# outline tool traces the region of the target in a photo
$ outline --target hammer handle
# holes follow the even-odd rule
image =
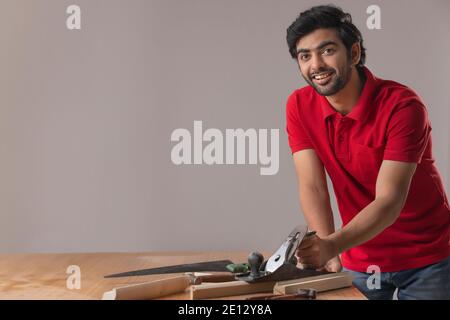
[[[211,282],[215,283],[220,282],[224,282],[235,281],[235,275],[231,273],[227,272],[222,272],[224,273],[216,273],[205,275],[194,276],[194,280],[195,279],[193,284],[200,284],[204,282]]]

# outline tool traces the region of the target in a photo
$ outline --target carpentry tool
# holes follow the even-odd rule
[[[200,299],[268,292],[272,292],[283,295],[290,294],[294,294],[300,289],[306,289],[313,288],[319,292],[351,286],[352,280],[347,272],[337,273],[298,268],[295,253],[304,238],[315,235],[315,232],[307,232],[307,226],[297,226],[289,235],[276,252],[265,262],[263,255],[258,252],[252,252],[248,258],[248,263],[251,271],[241,274],[234,275],[237,281],[196,285],[191,286],[191,299]]]
[[[113,289],[113,290],[104,293],[102,300],[136,300],[153,299],[168,295],[179,293],[184,291],[191,285],[198,285],[204,282],[209,282],[214,283],[232,281],[236,280],[230,272],[223,272],[221,273],[208,274],[192,273],[187,273],[183,275],[170,278],[157,280],[144,283],[130,285]]]
[[[265,262],[262,253],[256,252],[252,252],[247,259],[250,266],[250,272],[236,275],[236,279],[251,283],[273,281],[281,281],[327,274],[330,272],[305,269],[301,269],[297,267],[297,258],[295,257],[295,253],[302,240],[308,236],[312,236],[316,233],[314,232],[307,233],[307,226],[303,225],[299,225],[291,232],[287,238],[275,253]]]
[[[229,260],[224,260],[185,264],[162,267],[138,270],[108,275],[104,278],[109,278],[163,274],[190,272],[224,272],[228,271],[232,273],[240,274],[244,274],[248,273],[252,263],[254,267],[250,273],[251,277],[246,280],[240,279],[248,282],[257,281],[258,278],[264,277],[276,272],[279,273],[286,269],[291,265],[295,266],[297,262],[294,255],[297,248],[304,237],[315,234],[315,232],[307,234],[307,226],[298,226],[291,233],[288,238],[272,257],[267,261],[267,265],[265,264],[260,268],[263,261],[263,256],[259,253],[254,253],[250,259],[248,264],[244,263],[236,264]],[[285,280],[285,278],[279,279],[273,280]]]
[[[226,266],[239,266],[238,264],[234,264],[231,260],[220,260],[218,261],[211,261],[196,263],[176,265],[155,268],[138,270],[108,275],[104,277],[107,278],[125,277],[134,276],[139,276],[161,274],[181,273],[190,272],[226,272],[230,270]]]

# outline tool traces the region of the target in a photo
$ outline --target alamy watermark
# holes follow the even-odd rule
[[[367,8],[366,13],[370,15],[367,19],[366,24],[368,29],[371,30],[380,30],[381,28],[381,8],[377,5],[371,5]]]
[[[72,30],[81,30],[81,7],[75,4],[71,4],[66,8],[66,12],[69,16],[66,19],[66,25],[67,29]],[[366,13],[369,15],[366,21],[366,25],[369,30],[381,30],[381,8],[377,5],[371,5],[367,7]]]
[[[77,289],[77,290],[81,289],[81,270],[79,266],[77,265],[71,265],[67,267],[66,272],[69,275],[66,281],[66,285],[67,289],[72,290]]]
[[[66,12],[69,15],[66,20],[66,25],[67,29],[72,30],[81,30],[81,8],[77,5],[71,5],[67,7]]]
[[[260,165],[260,175],[274,175],[278,173],[279,167],[279,129],[225,129],[225,133],[218,129],[212,128],[203,131],[203,121],[194,121],[192,134],[188,129],[182,128],[175,129],[171,135],[171,141],[177,143],[172,147],[171,156],[172,162],[176,165],[200,165],[204,164],[209,165],[246,165]]]
[[[375,265],[370,265],[367,269],[367,273],[372,275],[367,278],[366,283],[368,289],[370,290],[381,289],[381,269],[379,266]]]

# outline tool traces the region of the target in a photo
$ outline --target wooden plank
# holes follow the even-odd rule
[[[191,281],[189,277],[183,275],[144,283],[130,285],[116,288],[103,294],[103,300],[147,300],[154,299],[173,294],[185,291],[191,283]]]
[[[275,284],[275,282],[248,283],[244,281],[233,281],[231,282],[215,283],[211,283],[191,286],[190,292],[190,296],[191,300],[224,297],[231,296],[236,296],[248,294],[259,293],[272,292]]]
[[[367,300],[367,299],[356,287],[352,286],[350,287],[333,290],[322,292],[317,294],[317,300]]]
[[[345,272],[341,272],[334,274],[317,276],[280,282],[278,282],[274,287],[273,293],[284,294],[291,294],[295,293],[299,289],[314,289],[320,292],[343,288],[351,287],[353,278],[349,273]]]
[[[286,281],[275,283],[276,282],[249,283],[242,281],[238,281],[219,283],[213,283],[191,286],[190,293],[191,300],[243,295],[257,293],[271,292],[275,293],[288,294],[294,293],[299,289],[306,289],[308,288],[315,289],[319,292],[348,287],[352,285],[352,279],[350,275],[345,272],[322,275]]]

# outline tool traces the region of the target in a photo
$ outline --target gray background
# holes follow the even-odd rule
[[[179,250],[232,250],[275,249],[293,226],[303,221],[299,207],[295,174],[285,132],[284,108],[287,97],[296,88],[304,85],[298,74],[295,62],[290,59],[285,42],[285,30],[299,12],[319,2],[292,0],[173,0],[123,1],[0,0],[0,252],[152,251]],[[449,110],[450,104],[450,64],[448,60],[450,49],[450,1],[335,1],[351,14],[364,36],[368,54],[367,64],[377,76],[402,82],[416,90],[427,104],[433,126],[434,152],[448,191],[450,180]],[[170,159],[172,130],[179,128],[192,130],[193,120],[202,120],[204,128],[280,128],[280,170],[276,176],[261,176],[256,165],[200,166],[174,166]],[[66,7],[75,3],[82,8],[82,31],[69,31],[66,27]],[[368,30],[366,9],[371,3],[381,6],[382,30]],[[338,214],[333,198],[334,212]]]

